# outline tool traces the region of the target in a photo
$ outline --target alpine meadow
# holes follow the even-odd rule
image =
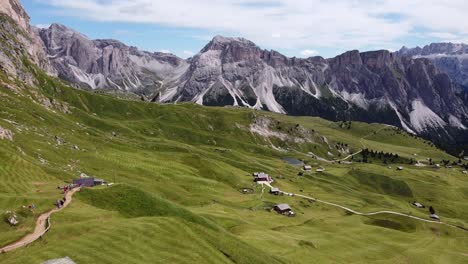
[[[330,59],[320,57],[290,58],[275,51],[265,51],[246,39],[216,36],[198,53],[187,59],[164,53],[143,51],[114,40],[93,40],[58,23],[46,28],[31,27],[29,15],[18,0],[0,0],[0,214],[0,263],[311,263],[468,263],[468,257],[468,111],[466,67],[450,67],[454,64],[466,65],[467,46],[434,44],[423,48],[365,52],[351,51]]]

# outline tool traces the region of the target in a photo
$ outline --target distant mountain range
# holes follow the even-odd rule
[[[118,90],[137,94],[144,100],[162,103],[183,102],[189,101],[209,106],[241,106],[287,114],[320,116],[332,120],[353,120],[384,123],[400,127],[410,132],[428,137],[437,141],[452,144],[468,139],[468,101],[464,87],[468,87],[468,45],[440,43],[413,49],[404,48],[394,53],[384,50],[366,52],[350,51],[330,59],[315,57],[304,59],[287,57],[275,51],[262,49],[252,42],[242,38],[215,37],[195,56],[185,60],[171,54],[141,51],[115,40],[92,40],[82,34],[62,25],[54,24],[44,30],[29,26],[29,18],[17,0],[8,0],[0,5],[0,10],[7,14],[32,35],[30,53],[33,61],[46,71],[85,89]],[[13,64],[10,70],[14,74],[15,68]]]
[[[468,90],[468,45],[464,44],[444,43],[433,43],[422,48],[418,47],[411,49],[404,47],[399,51],[397,53],[401,56],[409,56],[415,58],[426,58],[431,60],[436,65],[438,69],[448,74],[454,82],[463,85]]]

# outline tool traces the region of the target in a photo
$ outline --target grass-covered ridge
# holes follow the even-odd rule
[[[207,227],[211,227],[206,220],[175,204],[168,201],[152,195],[134,187],[123,185],[117,185],[111,188],[101,189],[85,189],[79,193],[78,198],[89,204],[105,210],[117,211],[123,216],[132,218],[137,217],[166,216],[176,217],[187,221],[203,225]]]
[[[466,227],[468,182],[459,167],[438,169],[389,162],[358,163],[326,162],[341,159],[363,148],[397,154],[403,159],[432,160],[455,159],[425,141],[388,126],[353,122],[350,126],[310,117],[293,117],[246,109],[203,107],[191,104],[163,105],[117,99],[113,97],[72,89],[61,81],[47,76],[33,65],[25,61],[38,80],[31,86],[6,78],[1,81],[20,88],[16,92],[0,84],[0,127],[13,131],[13,141],[0,140],[0,211],[19,210],[22,205],[34,204],[38,207],[33,216],[26,216],[17,228],[0,222],[0,244],[4,245],[17,239],[32,229],[35,216],[51,208],[55,200],[62,197],[55,187],[84,173],[118,183],[111,187],[84,190],[76,195],[70,206],[52,217],[53,229],[39,241],[24,249],[0,255],[0,263],[40,263],[48,259],[69,256],[78,263],[320,263],[364,262],[465,263],[468,235],[458,230],[396,217],[378,217],[370,218],[346,214],[342,210],[294,197],[270,195],[252,182],[252,171],[265,171],[275,178],[275,185],[284,190],[311,196],[363,211],[392,210],[427,218],[427,212],[413,207],[408,202],[415,200],[434,206],[445,221]],[[297,214],[294,218],[283,217],[269,210],[276,203],[289,203]],[[286,163],[284,157],[298,158],[313,166],[314,170],[299,177],[300,168]],[[242,194],[241,188],[253,188],[254,194]],[[320,165],[327,170],[320,175],[314,171]],[[399,165],[406,167],[402,172],[394,169]]]
[[[382,194],[402,196],[409,198],[413,198],[413,194],[410,187],[404,181],[400,180],[396,180],[384,175],[362,171],[356,170],[350,171],[350,175],[356,179],[362,186],[366,186],[375,191]]]

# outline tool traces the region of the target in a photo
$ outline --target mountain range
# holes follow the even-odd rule
[[[422,48],[418,47],[410,49],[406,47],[404,47],[397,52],[400,56],[409,56],[415,58],[426,58],[431,60],[436,65],[438,69],[448,74],[453,81],[467,88],[468,88],[468,45],[464,44],[444,43],[433,43]]]
[[[137,94],[144,100],[160,103],[191,102],[208,106],[240,106],[292,115],[304,115],[319,116],[335,121],[345,121],[352,120],[383,123],[403,128],[409,132],[427,137],[442,144],[457,145],[468,138],[468,102],[465,88],[468,83],[468,45],[441,43],[413,49],[403,48],[395,53],[385,50],[362,52],[353,50],[329,59],[320,57],[300,58],[289,58],[276,51],[262,49],[254,43],[243,38],[215,37],[197,54],[186,60],[171,54],[143,51],[126,45],[116,40],[94,40],[63,25],[53,24],[48,28],[39,29],[29,25],[29,17],[17,0],[9,0],[0,4],[0,11],[7,14],[28,33],[30,37],[17,36],[26,47],[34,62],[51,75],[57,76],[85,90],[120,91]],[[1,64],[15,76],[25,77],[18,71],[21,60],[13,62],[6,56],[0,56]]]

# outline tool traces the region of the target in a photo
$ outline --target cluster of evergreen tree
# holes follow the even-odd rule
[[[362,159],[361,161],[365,163],[370,163],[370,159],[375,159],[382,160],[386,165],[389,161],[393,163],[399,160],[400,158],[398,154],[395,154],[387,152],[380,151],[375,151],[371,149],[365,148],[367,149],[363,149],[361,153]]]
[[[443,166],[448,166],[450,162],[450,160],[442,160],[441,163]]]

